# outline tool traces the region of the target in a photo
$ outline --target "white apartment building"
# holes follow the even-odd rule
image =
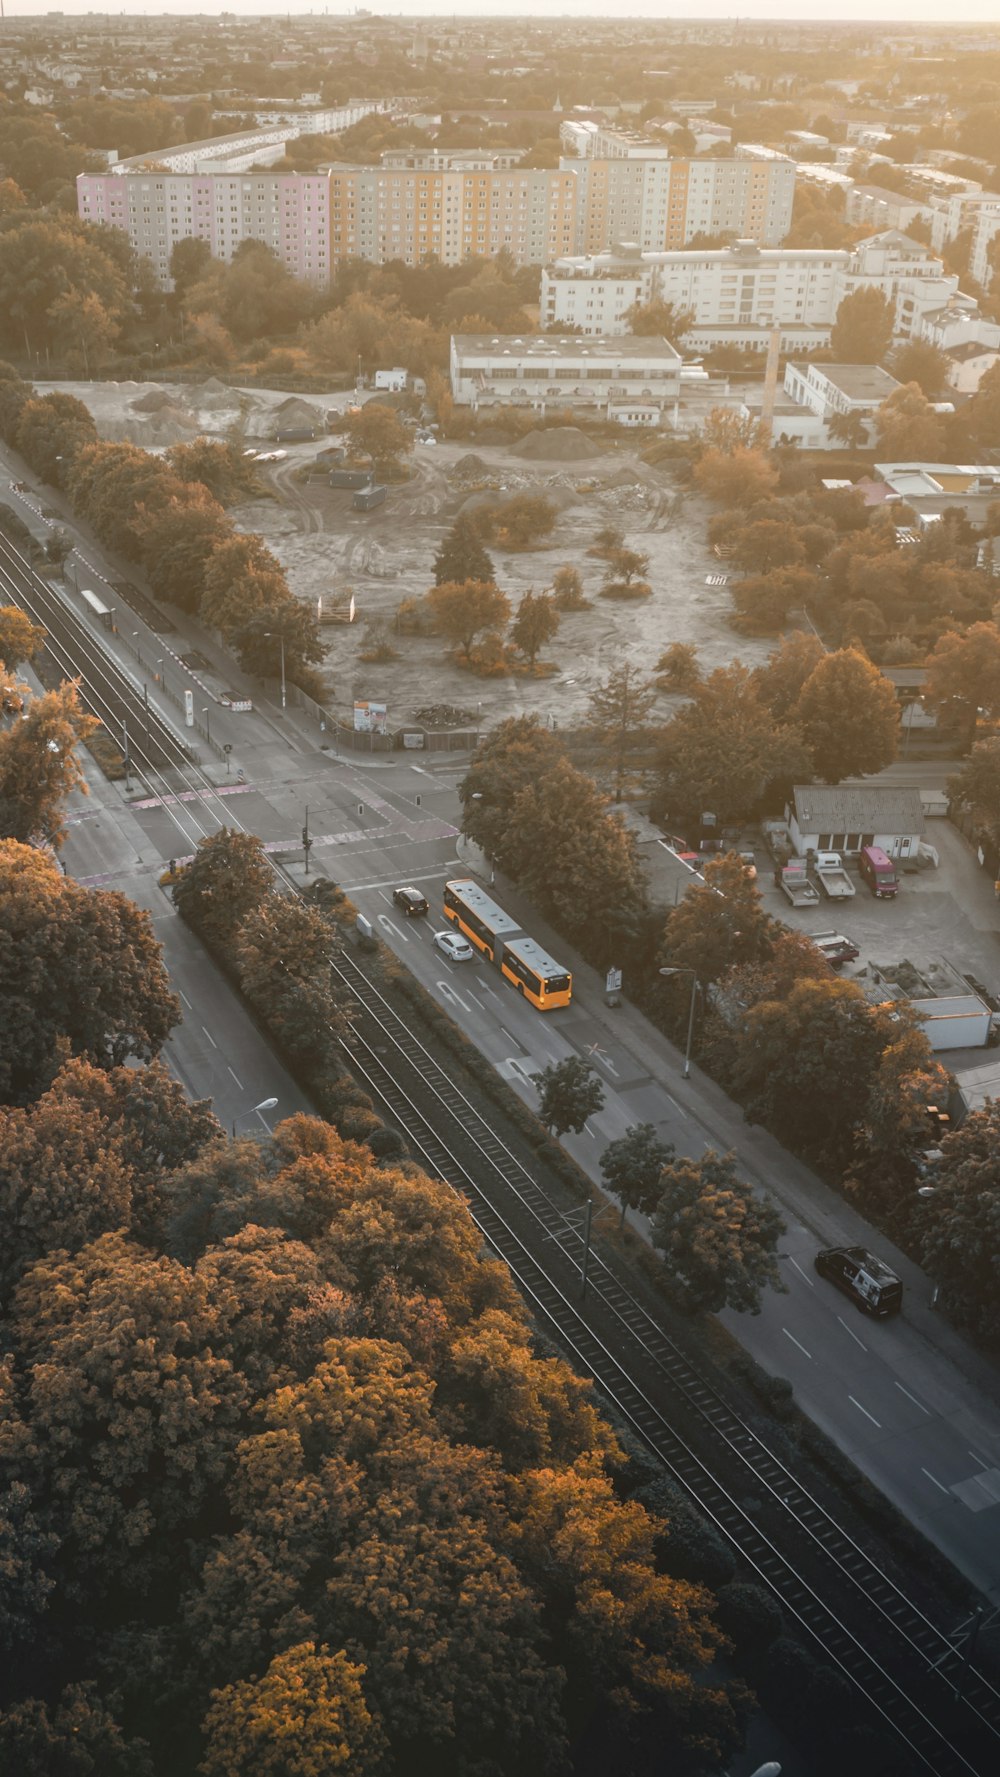
[[[967,228],[977,231],[982,216],[991,218],[1000,214],[1000,194],[976,189],[968,189],[935,198],[930,210],[932,244],[937,251]]]
[[[343,259],[360,258],[379,264],[395,258],[416,266],[430,253],[449,266],[473,257],[491,258],[505,248],[521,264],[541,264],[572,247],[578,189],[572,172],[539,169],[359,166],[337,163],[325,169],[329,182],[331,260],[334,267]]]
[[[848,223],[870,226],[877,231],[894,230],[905,231],[916,218],[931,218],[932,210],[928,204],[898,192],[872,184],[858,184],[850,186],[846,193],[845,218]]]
[[[980,287],[988,291],[995,276],[988,255],[990,246],[1000,229],[1000,195],[981,206],[976,215],[970,257],[970,273]]]
[[[455,403],[475,409],[493,405],[527,406],[541,412],[579,409],[601,415],[625,426],[659,425],[680,395],[681,356],[666,340],[653,338],[583,338],[538,334],[521,337],[454,335],[451,341],[451,390]]]
[[[842,298],[860,287],[877,286],[896,303],[896,332],[905,339],[920,332],[924,314],[943,307],[957,292],[958,281],[927,248],[891,231],[868,239],[853,249],[767,249],[745,240],[723,249],[650,253],[631,245],[616,252],[559,259],[543,271],[540,302],[543,326],[579,326],[585,334],[609,335],[625,331],[625,314],[632,304],[663,300],[689,312],[694,319],[684,341],[686,350],[708,350],[725,343],[766,351],[772,328],[780,328],[782,350],[805,350],[827,343]]]

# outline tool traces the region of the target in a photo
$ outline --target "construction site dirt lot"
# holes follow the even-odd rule
[[[325,670],[331,705],[346,717],[356,698],[384,702],[393,727],[431,703],[463,707],[486,727],[511,714],[534,713],[559,725],[572,725],[582,718],[592,689],[625,660],[647,673],[673,641],[692,644],[707,671],[737,656],[752,666],[765,658],[771,643],[739,637],[729,626],[730,601],[720,564],[704,543],[708,508],[694,493],[680,490],[671,466],[650,469],[639,457],[648,433],[626,433],[618,440],[561,440],[595,453],[564,458],[552,433],[534,433],[527,448],[556,455],[522,454],[524,446],[453,442],[414,446],[408,481],[390,486],[387,502],[370,512],[354,511],[352,491],[331,488],[317,456],[346,401],[343,393],[295,398],[295,422],[316,413],[317,441],[288,444],[283,461],[260,466],[268,496],[233,510],[239,529],[261,534],[285,568],[292,594],[320,610],[328,650]],[[519,552],[491,549],[497,581],[515,609],[527,589],[545,590],[558,567],[577,566],[590,608],[563,615],[559,632],[541,655],[557,669],[545,678],[517,672],[484,679],[458,665],[440,637],[395,634],[396,615],[402,600],[420,598],[433,584],[433,559],[448,528],[469,503],[523,493],[547,496],[559,509],[555,529],[542,549]],[[155,451],[198,435],[268,441],[293,404],[283,392],[229,389],[213,379],[196,387],[134,383],[59,384],[90,407],[102,436],[140,442]],[[599,597],[605,564],[586,553],[596,531],[610,523],[623,530],[626,546],[649,555],[650,598],[619,603]],[[399,658],[377,663],[360,661],[371,621],[383,621]],[[345,619],[353,595],[356,621]],[[675,700],[662,698],[664,717]]]

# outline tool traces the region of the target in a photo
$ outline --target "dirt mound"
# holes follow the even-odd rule
[[[604,448],[576,427],[555,427],[528,433],[520,442],[510,446],[510,453],[530,460],[567,462],[591,459],[606,454]]]
[[[157,413],[166,408],[178,409],[180,405],[177,400],[176,396],[160,388],[154,388],[129,403],[130,408],[134,411],[142,413]]]
[[[451,472],[454,477],[473,478],[487,475],[489,472],[486,464],[483,459],[474,453],[467,453],[455,463]]]
[[[303,426],[311,426],[317,430],[323,430],[324,421],[320,410],[298,396],[291,396],[272,409],[271,417],[278,429]]]

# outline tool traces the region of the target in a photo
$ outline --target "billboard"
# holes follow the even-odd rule
[[[387,706],[383,703],[364,700],[354,702],[354,731],[364,733],[373,733],[383,735],[387,733]]]

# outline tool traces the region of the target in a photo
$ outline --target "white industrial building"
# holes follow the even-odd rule
[[[901,339],[919,335],[924,313],[942,308],[957,294],[958,280],[928,248],[893,230],[869,238],[852,249],[775,249],[740,240],[728,248],[653,253],[631,244],[611,252],[559,258],[543,271],[540,305],[543,326],[579,326],[583,332],[606,335],[626,331],[625,315],[631,304],[662,300],[690,313],[693,323],[684,337],[685,349],[703,351],[724,343],[766,351],[772,328],[782,329],[782,350],[806,350],[826,344],[842,298],[862,287],[877,287],[896,303],[896,332]]]
[[[832,442],[828,431],[829,421],[836,416],[852,415],[868,421],[881,405],[901,385],[890,373],[878,366],[856,365],[809,364],[789,362],[785,368],[784,389],[796,404],[808,410],[822,424],[808,441],[815,448],[823,448]]]
[[[627,426],[659,425],[664,421],[664,409],[677,401],[681,384],[681,357],[665,339],[628,337],[590,338],[536,334],[519,338],[483,335],[454,335],[451,341],[451,393],[456,404],[477,409],[493,405],[527,406],[541,412],[581,409]]]

